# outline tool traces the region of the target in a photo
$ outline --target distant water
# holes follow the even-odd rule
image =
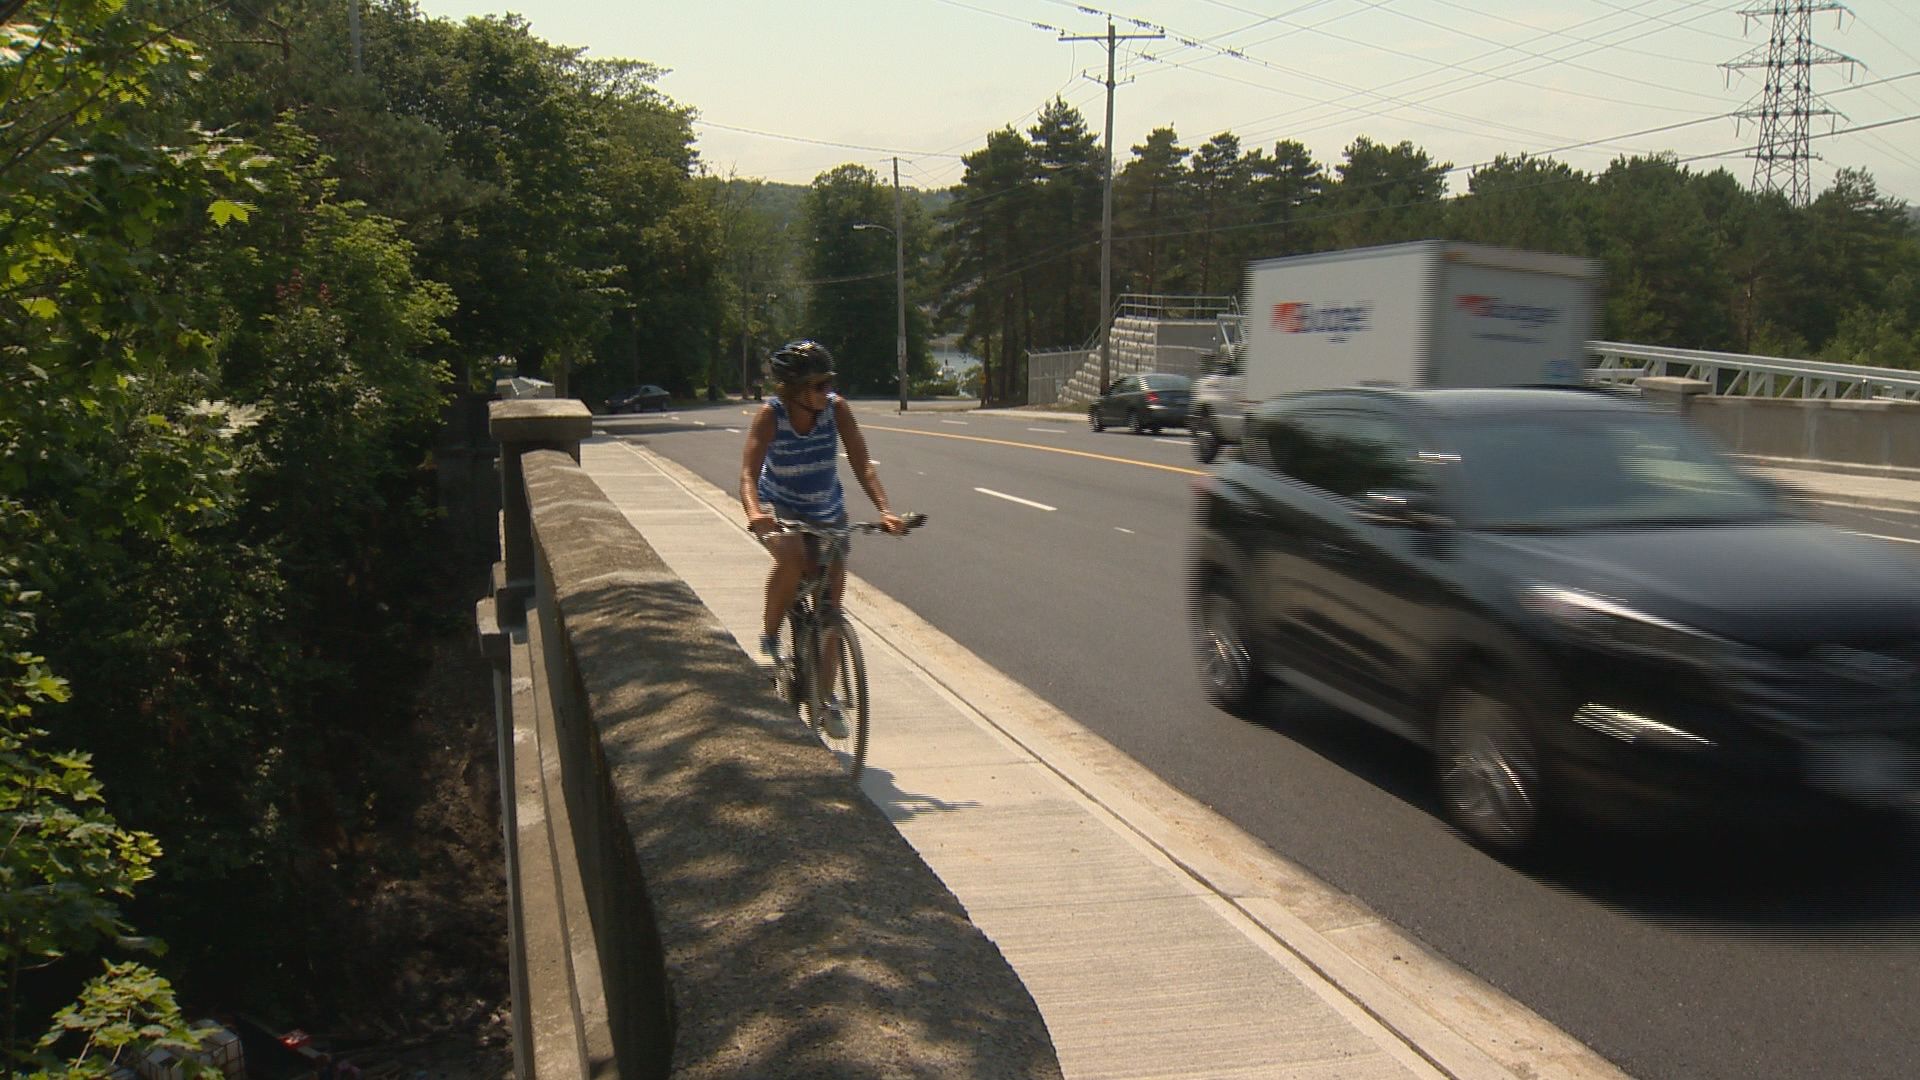
[[[959,374],[981,366],[981,358],[963,352],[950,350],[935,350],[930,354],[936,367],[950,367]]]

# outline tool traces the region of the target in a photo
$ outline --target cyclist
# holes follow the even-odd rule
[[[773,662],[779,625],[809,567],[804,535],[781,533],[776,517],[837,526],[848,521],[836,458],[843,444],[854,475],[880,515],[888,533],[904,535],[907,523],[893,513],[849,404],[832,391],[836,361],[825,345],[803,339],[787,343],[772,354],[768,366],[778,391],[755,415],[746,438],[741,468],[740,497],[750,530],[766,545],[774,561],[767,580],[760,653]],[[837,560],[832,568],[829,602],[838,607],[844,590],[845,561]],[[837,642],[822,643],[826,656],[832,656]]]

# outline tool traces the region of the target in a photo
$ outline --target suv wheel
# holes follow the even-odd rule
[[[1533,845],[1540,833],[1539,758],[1518,706],[1483,675],[1450,691],[1443,702],[1436,727],[1435,756],[1441,802],[1449,820],[1478,845],[1503,858],[1520,855]]]
[[[1131,433],[1135,435],[1141,435],[1145,433],[1144,425],[1137,410],[1131,410],[1128,415],[1128,423]]]
[[[1203,464],[1211,463],[1218,456],[1222,443],[1215,429],[1210,416],[1203,414],[1194,418],[1192,430],[1196,458]]]
[[[1265,688],[1267,678],[1253,658],[1244,636],[1239,603],[1229,594],[1230,584],[1223,578],[1215,574],[1206,579],[1201,589],[1195,627],[1196,660],[1203,689],[1210,703],[1231,714],[1245,716],[1254,708]]]
[[[1089,409],[1089,420],[1090,426],[1093,432],[1098,433],[1104,431],[1105,424],[1097,405]]]

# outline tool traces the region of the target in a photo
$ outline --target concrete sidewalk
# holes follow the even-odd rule
[[[869,670],[873,736],[863,787],[1010,961],[1044,1014],[1067,1078],[1096,1077],[1565,1077],[1619,1077],[1613,1066],[1507,997],[1429,952],[1356,902],[1306,874],[977,659],[898,604],[850,575],[845,606],[860,632]],[[640,446],[598,435],[580,447],[584,470],[746,649],[758,639],[766,555],[744,529],[735,499]]]

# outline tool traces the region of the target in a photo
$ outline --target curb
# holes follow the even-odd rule
[[[1770,470],[1826,473],[1908,481],[1920,484],[1920,468],[1888,465],[1879,465],[1827,460],[1802,459],[1735,453],[1733,457],[1751,467]]]

